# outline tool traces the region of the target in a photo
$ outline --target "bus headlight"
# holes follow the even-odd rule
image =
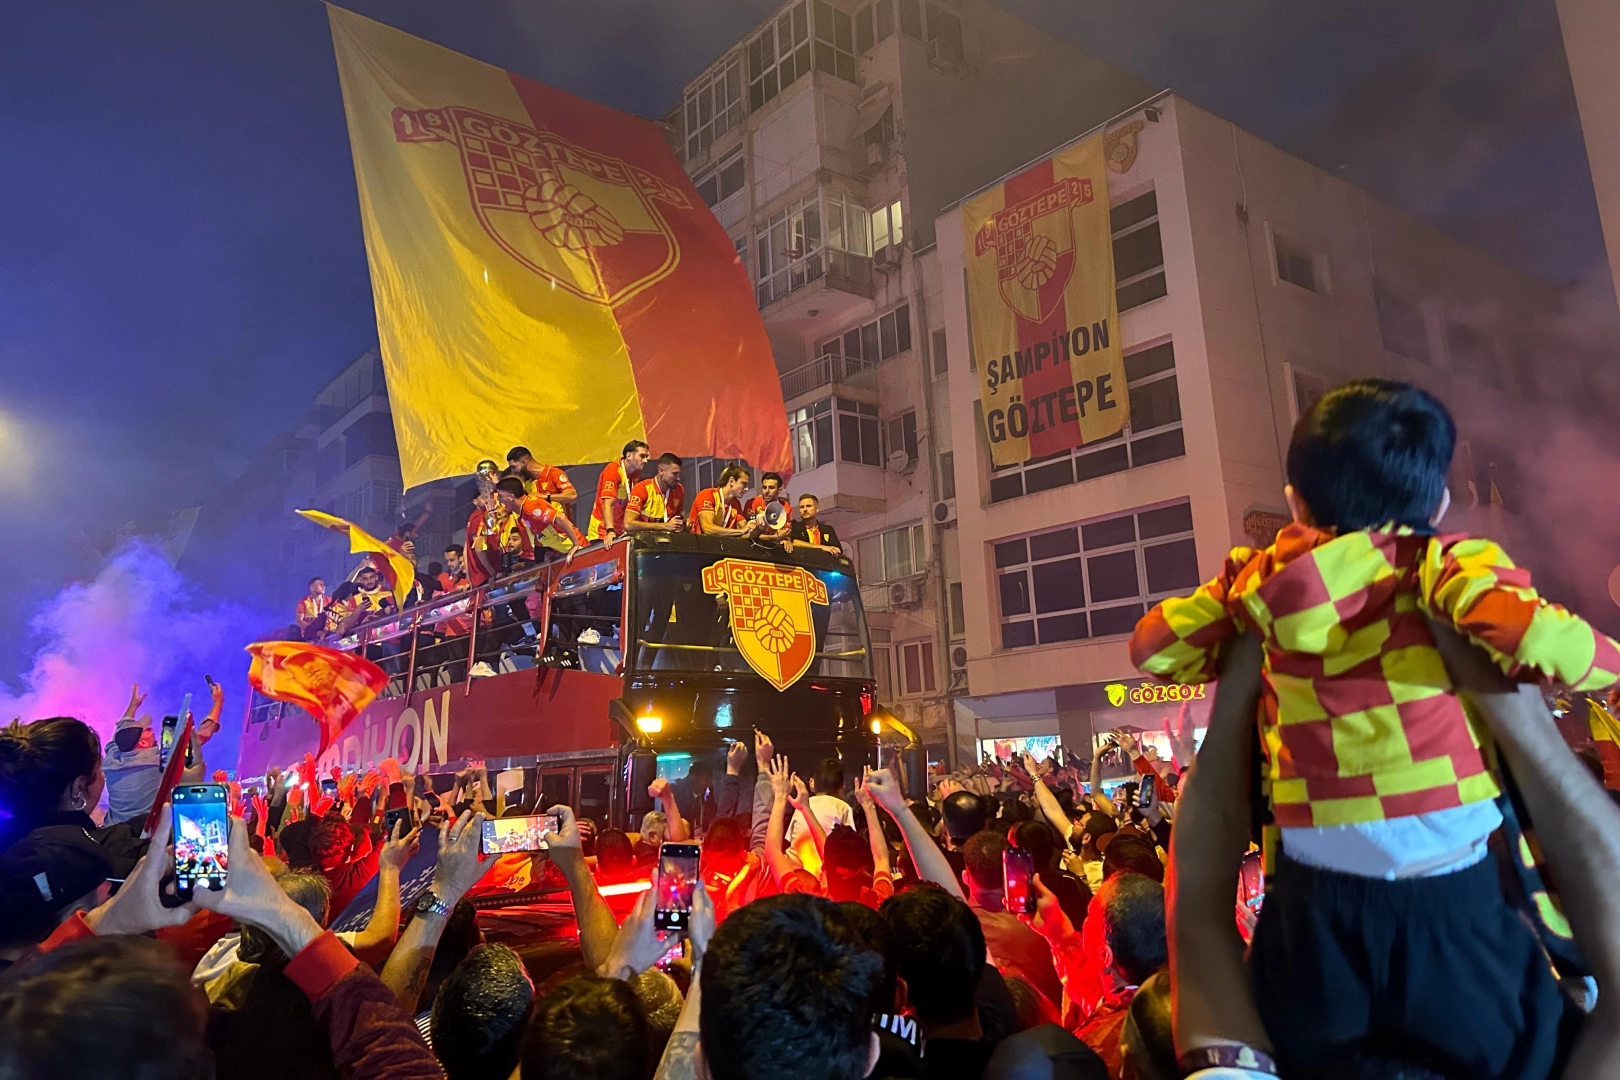
[[[653,714],[636,718],[636,727],[645,734],[655,734],[661,731],[663,724],[662,718]]]

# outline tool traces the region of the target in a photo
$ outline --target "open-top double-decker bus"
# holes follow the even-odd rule
[[[848,558],[801,546],[791,552],[743,539],[637,531],[606,547],[594,544],[547,564],[362,625],[335,647],[363,651],[391,674],[389,688],[335,739],[319,766],[364,770],[392,756],[408,775],[421,765],[428,774],[451,773],[478,759],[491,771],[523,768],[526,805],[567,803],[602,826],[630,827],[651,804],[645,790],[655,775],[678,780],[695,760],[710,760],[715,778],[725,774],[724,751],[733,739],[752,745],[756,726],[805,774],[827,755],[841,758],[849,774],[872,762],[874,687],[865,619],[855,574]],[[318,743],[313,722],[294,706],[256,696],[249,703],[237,775],[250,779],[297,762]]]

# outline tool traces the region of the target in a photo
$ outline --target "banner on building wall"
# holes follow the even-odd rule
[[[1014,175],[963,206],[967,290],[986,436],[994,465],[1011,465],[1105,439],[1122,431],[1128,421],[1129,405],[1119,334],[1106,173],[1105,134],[1100,133]]]
[[[769,340],[733,243],[694,189],[656,124],[556,90],[333,6],[328,8],[356,174],[380,340],[405,487],[472,472],[477,462],[523,444],[544,462],[566,465],[619,459],[625,442],[644,439],[656,453],[742,458],[761,470],[791,467],[785,411]]]

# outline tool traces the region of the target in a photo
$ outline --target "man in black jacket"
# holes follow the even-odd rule
[[[835,555],[843,555],[839,537],[832,527],[818,521],[819,501],[813,494],[800,495],[798,503],[799,517],[793,524],[791,532],[785,546],[790,551],[796,546],[806,546],[823,550]]]

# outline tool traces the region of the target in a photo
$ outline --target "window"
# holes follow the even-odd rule
[[[1149,192],[1114,207],[1110,210],[1118,310],[1122,312],[1166,295],[1167,291],[1155,191]]]
[[[344,468],[351,467],[371,455],[397,457],[398,453],[391,415],[386,412],[371,412],[361,416],[344,431]]]
[[[735,465],[749,468],[746,462],[740,458],[690,457],[685,459],[685,466],[683,470],[684,486],[690,491],[695,493],[705,488],[719,485],[718,476],[725,468]]]
[[[684,98],[684,123],[686,159],[692,160],[707,152],[713,142],[728,131],[740,125],[743,115],[742,86],[742,58],[738,54],[709,77],[700,81]]]
[[[899,18],[899,26],[902,33],[917,39],[921,40],[923,36],[921,14],[922,5],[921,0],[898,0]]]
[[[877,696],[880,703],[894,699],[894,687],[891,666],[891,649],[886,646],[874,645],[872,649],[873,669]]]
[[[800,0],[752,39],[747,48],[749,74],[749,105],[751,110],[758,110],[811,69],[811,47],[809,23],[809,0]]]
[[[948,584],[948,600],[950,624],[950,632],[953,637],[959,637],[965,634],[965,608],[962,582],[953,582]]]
[[[864,256],[871,254],[868,244],[868,216],[865,210],[851,197],[841,192],[826,190],[821,193],[823,219],[825,223],[827,247]]]
[[[922,524],[913,524],[892,529],[882,533],[862,538],[856,541],[856,562],[863,584],[874,584],[907,578],[926,571],[927,563]]]
[[[793,290],[822,275],[822,249],[821,214],[819,198],[814,195],[772,215],[755,234],[757,303],[762,307],[789,294]]]
[[[934,376],[938,377],[946,375],[948,370],[947,355],[947,340],[946,331],[942,328],[933,331],[931,337],[932,369]]]
[[[816,68],[825,73],[852,82],[856,81],[855,56],[853,21],[850,15],[823,0],[815,0],[815,52]]]
[[[891,104],[884,112],[878,121],[863,133],[863,145],[891,147],[895,144],[896,136],[893,108]]]
[[[1324,288],[1319,287],[1315,257],[1301,247],[1273,233],[1273,246],[1276,274],[1279,281],[1287,282],[1312,292],[1325,292]]]
[[[898,246],[904,242],[902,209],[900,200],[896,200],[892,203],[874,210],[871,215],[871,227],[872,249],[874,253],[891,244]]]
[[[729,154],[719,166],[701,175],[693,184],[706,204],[712,208],[743,189],[745,177],[745,165],[741,147]]]
[[[916,696],[936,691],[933,641],[927,640],[914,642],[901,643],[897,650],[901,661],[902,691],[903,696]]]
[[[828,340],[822,343],[819,355],[836,355],[873,364],[911,350],[911,331],[909,319],[909,304],[903,304],[874,320],[845,332],[841,337]]]
[[[883,465],[877,405],[835,397],[839,439],[838,457],[840,461],[877,466]]]
[[[1172,341],[1124,355],[1131,420],[1121,435],[1016,465],[993,469],[990,485],[990,502],[998,502],[1184,456],[1185,449]]]
[[[1501,388],[1501,380],[1498,362],[1490,340],[1486,333],[1477,327],[1463,321],[1448,319],[1446,326],[1446,342],[1449,365],[1458,373],[1490,386]]]
[[[793,450],[795,472],[802,473],[833,461],[833,433],[832,400],[827,398],[793,411],[789,416],[790,434]]]
[[[918,458],[916,411],[908,410],[886,422],[885,431],[887,443],[885,459],[896,450],[902,450],[906,452],[909,464],[915,464]]]
[[[863,54],[871,49],[875,43],[873,12],[873,4],[866,4],[857,11],[854,19],[855,41],[855,46],[857,54]]]
[[[993,548],[1003,650],[1130,633],[1150,602],[1195,587],[1199,582],[1189,502],[1182,502],[996,543]]]
[[[1288,369],[1291,384],[1294,410],[1292,419],[1295,423],[1330,387],[1327,379],[1307,372],[1290,363]]]
[[[931,45],[931,55],[944,59],[961,60],[964,54],[961,20],[954,14],[931,2],[927,7],[926,39]]]
[[[1432,362],[1425,314],[1420,304],[1405,298],[1390,289],[1386,283],[1374,278],[1374,295],[1382,341],[1387,350],[1415,362],[1427,364]]]
[[[954,472],[954,452],[949,451],[939,454],[938,475],[939,481],[938,486],[940,499],[954,499],[956,495],[956,488]]]

